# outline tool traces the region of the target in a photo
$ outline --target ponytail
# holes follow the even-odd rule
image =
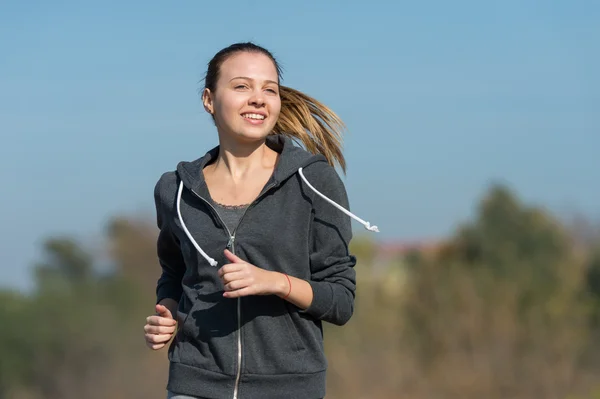
[[[279,118],[272,133],[285,135],[300,141],[310,153],[324,155],[331,167],[338,163],[345,174],[346,164],[342,151],[342,132],[345,127],[343,122],[330,108],[311,97],[297,90],[284,86],[280,86],[281,109]]]

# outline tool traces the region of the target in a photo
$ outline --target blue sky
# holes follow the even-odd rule
[[[0,16],[0,173],[2,188],[0,244],[0,285],[27,289],[30,285],[30,265],[36,260],[43,238],[56,234],[71,234],[90,244],[101,240],[107,219],[118,214],[153,214],[153,186],[162,172],[174,168],[179,159],[195,159],[217,143],[214,127],[200,105],[198,94],[206,63],[216,51],[234,42],[251,40],[272,50],[284,67],[284,82],[329,104],[349,126],[344,147],[350,169],[345,179],[353,212],[381,227],[380,240],[438,237],[450,233],[457,223],[469,217],[488,184],[496,179],[507,182],[525,200],[542,204],[557,212],[576,211],[600,217],[600,23],[600,3],[593,1],[451,1],[393,2],[389,1],[207,2],[197,1],[170,2],[3,1]]]

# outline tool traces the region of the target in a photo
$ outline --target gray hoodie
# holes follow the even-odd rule
[[[176,170],[163,174],[154,189],[159,232],[157,247],[162,273],[157,285],[157,302],[169,297],[179,302],[177,317],[179,328],[169,348],[170,366],[168,388],[172,392],[205,398],[264,399],[274,398],[307,399],[324,397],[327,362],[324,355],[322,321],[343,326],[353,315],[355,291],[355,258],[347,249],[352,236],[346,191],[339,176],[322,155],[314,155],[295,145],[290,139],[280,135],[268,136],[267,145],[281,154],[273,175],[259,196],[247,209],[235,231],[229,231],[212,205],[202,169],[217,158],[219,147],[214,148],[197,161],[179,163]],[[275,295],[253,296],[231,299],[223,298],[224,287],[217,273],[220,266],[229,263],[222,253],[226,247],[245,261],[267,270],[282,272],[310,282],[314,297],[309,309],[302,310]],[[355,217],[371,230],[377,229]]]

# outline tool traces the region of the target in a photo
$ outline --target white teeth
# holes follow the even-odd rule
[[[265,116],[263,115],[251,113],[247,113],[249,114],[243,114],[242,116],[246,118],[261,120],[264,120],[265,118]]]

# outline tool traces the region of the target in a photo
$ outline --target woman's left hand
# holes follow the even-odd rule
[[[224,297],[229,298],[234,298],[251,295],[262,295],[279,294],[287,289],[287,279],[283,274],[276,272],[265,270],[257,267],[244,261],[228,250],[225,250],[224,254],[231,263],[226,264],[219,269],[218,274],[223,282],[225,289]]]

